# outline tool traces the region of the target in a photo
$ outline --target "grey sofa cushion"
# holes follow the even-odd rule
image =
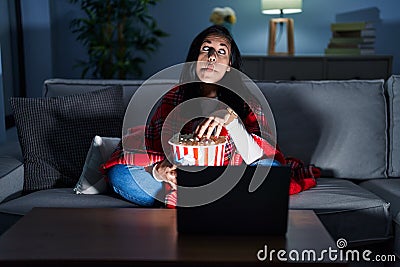
[[[44,82],[43,95],[45,97],[64,96],[74,94],[78,94],[111,86],[122,86],[123,90],[124,108],[128,105],[136,91],[140,88],[144,94],[140,96],[143,99],[150,97],[152,100],[155,96],[160,97],[165,89],[169,89],[175,86],[180,81],[169,77],[165,77],[161,75],[163,77],[157,76],[148,81],[136,80],[110,80],[94,79],[90,80],[86,79],[83,80],[79,79],[49,79]]]
[[[398,212],[393,221],[394,221],[394,231],[395,237],[394,239],[393,250],[396,255],[396,256],[400,258],[400,212],[399,214]]]
[[[389,145],[389,158],[388,175],[392,177],[400,177],[400,75],[392,75],[388,80],[385,85],[388,94],[389,116],[390,121],[389,126],[389,136],[390,140]]]
[[[122,90],[121,86],[116,86],[86,93],[67,96],[47,98],[11,98],[11,105],[13,110],[24,160],[24,191],[29,192],[37,190],[59,187],[73,187],[79,179],[91,141],[95,135],[115,137],[121,137],[121,133],[124,111],[122,104]]]
[[[345,238],[351,244],[357,244],[371,241],[384,240],[391,237],[391,217],[389,213],[389,204],[381,199],[376,195],[346,179],[328,178],[318,178],[316,187],[298,194],[290,196],[289,205],[291,209],[313,209],[334,239]]]
[[[84,79],[49,79],[44,82],[43,92],[43,96],[46,97],[64,96],[68,95],[77,94],[98,90],[105,87],[122,86],[123,92],[124,106],[126,106],[130,99],[133,94],[137,89],[145,81],[139,80],[120,80]]]
[[[360,183],[360,186],[367,189],[380,197],[390,203],[390,212],[393,218],[393,230],[394,234],[393,245],[393,250],[397,257],[400,257],[400,179],[394,178],[387,179],[376,179],[370,180]]]
[[[20,161],[12,157],[0,156],[0,203],[7,198],[17,193],[22,191],[23,187],[23,175],[24,177],[23,163]]]
[[[387,135],[386,100],[384,94],[384,80],[351,80],[349,81],[308,81],[268,83],[259,83],[259,86],[265,95],[271,107],[275,120],[277,131],[277,141],[285,156],[294,156],[308,163],[312,163],[321,168],[324,176],[342,178],[364,179],[369,178],[386,178],[387,154]]]
[[[26,215],[32,208],[37,207],[76,208],[118,208],[139,207],[136,205],[116,197],[113,195],[107,195],[103,194],[95,195],[75,194],[72,188],[58,188],[54,189],[50,189],[37,191],[19,198],[0,204],[0,213],[19,215]]]
[[[16,127],[12,127],[8,129],[7,130],[7,141],[1,144],[0,145],[0,156],[3,156],[12,157],[22,162],[23,162],[23,158],[21,148],[18,140],[18,136]]]
[[[400,179],[396,179],[392,178],[393,179],[374,179],[370,180],[360,183],[360,186],[372,192],[386,201],[390,203],[390,212],[394,218],[400,211]]]

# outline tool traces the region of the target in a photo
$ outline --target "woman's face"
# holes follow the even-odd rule
[[[221,80],[225,74],[225,72],[230,71],[230,64],[231,46],[227,39],[223,37],[215,35],[211,35],[206,37],[202,44],[200,49],[196,67],[196,72],[200,80],[204,82],[211,83],[215,83]]]

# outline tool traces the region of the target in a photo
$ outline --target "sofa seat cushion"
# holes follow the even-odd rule
[[[72,188],[59,188],[55,189],[50,189],[38,191],[10,201],[0,204],[0,213],[19,215],[26,215],[33,207],[49,207],[72,208],[113,208],[138,207],[137,205],[118,198],[113,195],[107,195],[103,194],[99,195],[95,195],[75,194]]]
[[[317,181],[317,186],[309,190],[290,196],[289,205],[291,209],[312,209],[317,215],[328,231],[334,239],[345,238],[350,245],[358,245],[364,242],[379,241],[387,239],[391,237],[391,217],[389,213],[389,204],[371,192],[346,179],[330,178],[319,178]]]
[[[23,162],[23,157],[20,144],[18,139],[16,127],[13,127],[7,130],[7,141],[3,143],[1,143],[0,148],[1,146],[0,152],[0,156],[5,156],[12,157],[22,162]]]
[[[394,239],[393,250],[397,257],[400,257],[400,211],[394,218],[393,222],[394,224],[394,233],[395,237]]]
[[[389,179],[374,179],[370,180],[360,183],[360,186],[372,192],[389,203],[390,203],[390,213],[394,218],[400,211],[400,179],[394,178]]]
[[[21,191],[23,187],[23,178],[24,172],[23,167],[23,163],[19,160],[12,157],[0,156],[0,202],[6,199],[12,195]]]
[[[16,159],[12,157],[4,156],[0,156],[0,181],[5,177],[6,177],[16,169],[17,169],[23,165],[23,163],[17,159]]]

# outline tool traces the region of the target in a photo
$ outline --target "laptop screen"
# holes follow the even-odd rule
[[[282,235],[286,233],[287,225],[288,201],[289,195],[290,167],[269,167],[240,165],[242,166],[198,167],[185,167],[185,169],[178,169],[178,203],[177,207],[178,233],[219,234],[255,234]]]

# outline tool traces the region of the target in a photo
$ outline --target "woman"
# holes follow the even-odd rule
[[[136,163],[128,160],[121,147],[104,167],[108,169],[108,179],[114,191],[126,199],[143,206],[151,206],[160,204],[155,200],[171,192],[165,192],[165,183],[173,192],[177,186],[177,166],[172,164],[165,155],[162,143],[162,132],[167,126],[165,122],[168,116],[178,105],[188,100],[203,97],[213,99],[225,104],[219,109],[214,108],[212,113],[203,118],[193,119],[183,125],[181,133],[192,133],[198,138],[209,138],[213,135],[217,136],[222,135],[226,136],[228,141],[225,150],[225,159],[224,164],[240,164],[242,160],[247,164],[279,165],[286,164],[285,159],[278,149],[261,137],[268,136],[268,127],[259,122],[265,122],[262,111],[257,109],[258,105],[251,106],[233,91],[221,85],[229,85],[234,87],[243,86],[238,75],[230,74],[233,69],[241,70],[241,59],[240,52],[235,42],[227,29],[221,26],[214,25],[206,29],[196,36],[191,45],[185,62],[194,62],[185,66],[181,76],[182,85],[172,89],[164,96],[160,105],[146,128],[145,135],[145,145],[148,154],[154,156],[147,166],[140,166]],[[246,90],[238,90],[245,95]]]

